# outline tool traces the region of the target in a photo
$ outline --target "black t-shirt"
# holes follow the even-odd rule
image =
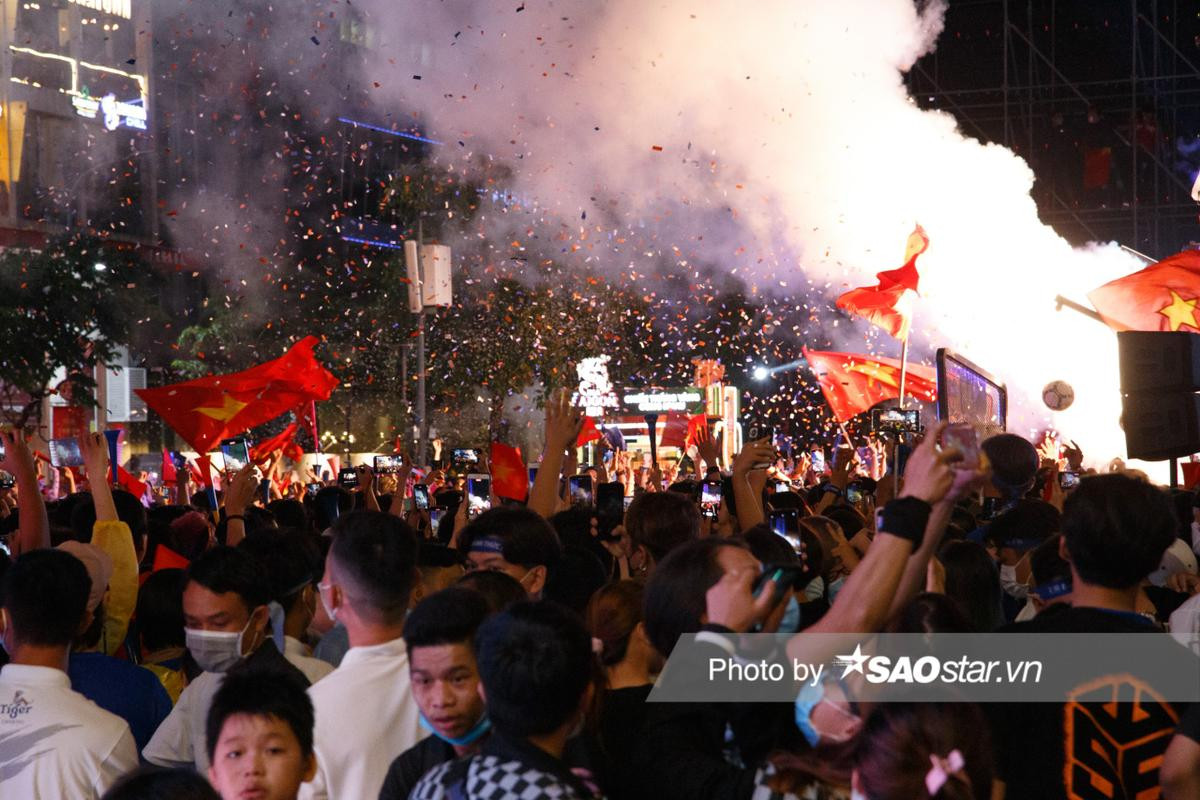
[[[1153,700],[1146,692],[1141,703],[1068,702],[1064,703],[994,703],[984,708],[992,722],[997,777],[1006,784],[1006,796],[1026,800],[1061,800],[1066,797],[1088,800],[1135,799],[1159,786],[1158,764],[1177,726],[1179,709],[1172,704]],[[1029,621],[1002,627],[999,632],[1038,633],[1121,633],[1158,632],[1158,628],[1149,620],[1137,614],[1057,604]],[[1087,687],[1090,697],[1104,692],[1094,681]],[[1114,684],[1128,678],[1113,675]]]
[[[443,763],[453,760],[457,757],[453,746],[434,735],[429,735],[397,757],[390,766],[386,776],[378,800],[407,800],[411,791],[427,772]]]
[[[615,800],[637,797],[641,783],[634,765],[637,747],[641,739],[646,713],[646,701],[654,684],[605,691],[601,709],[599,731],[607,765],[603,778],[606,795]]]

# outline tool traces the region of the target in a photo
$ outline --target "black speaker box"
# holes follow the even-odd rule
[[[1187,456],[1200,451],[1200,394],[1181,392],[1168,393],[1151,392],[1124,395],[1122,420],[1129,458],[1151,461],[1158,461]]]
[[[1186,332],[1118,332],[1120,375],[1120,387],[1123,394],[1149,391],[1162,392],[1191,392],[1200,390],[1200,335]]]

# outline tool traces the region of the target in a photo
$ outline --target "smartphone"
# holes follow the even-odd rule
[[[746,432],[746,442],[756,442],[761,440],[765,440],[774,447],[776,434],[774,426],[768,426],[752,420],[744,423],[744,428]],[[760,462],[752,465],[752,469],[765,469],[771,465],[771,462]]]
[[[475,449],[454,449],[452,452],[452,461],[455,466],[462,466],[479,464],[480,451]]]
[[[974,469],[978,467],[980,459],[980,451],[977,431],[971,425],[951,425],[942,432],[942,443],[944,447],[955,447],[962,455],[962,459],[959,465],[965,469]]]
[[[752,589],[752,593],[755,598],[760,596],[765,585],[769,581],[774,581],[774,594],[772,605],[778,604],[789,589],[801,589],[807,582],[801,583],[806,572],[803,566],[799,564],[772,563],[764,566],[763,571],[755,580]]]
[[[57,468],[62,467],[73,467],[82,466],[84,462],[78,440],[72,436],[68,438],[53,439],[48,442],[51,465]]]
[[[395,455],[391,456],[383,455],[376,455],[373,460],[373,472],[377,475],[390,474],[394,474],[398,473],[403,465],[403,460],[402,456]]]
[[[537,476],[540,465],[541,464],[528,467],[528,476],[529,486],[532,488]]]
[[[311,497],[316,495],[320,490],[324,486],[320,483],[314,483],[307,483],[305,489],[307,495]]]
[[[466,483],[468,510],[468,517],[474,517],[491,508],[490,489],[490,476],[485,474],[469,474]]]
[[[413,497],[415,508],[422,511],[430,509],[430,496],[427,484],[415,484],[413,487]]]
[[[623,509],[627,511],[631,505],[634,499],[632,496],[625,496],[623,499]]]
[[[799,536],[799,509],[774,509],[769,514],[768,522],[772,531],[788,541],[798,553],[801,549],[801,544]]]
[[[861,484],[856,481],[851,481],[846,487],[845,494],[845,498],[848,504],[852,505],[856,505],[861,502],[863,495],[863,489]]]
[[[823,449],[815,449],[810,452],[812,466],[812,470],[817,474],[821,474],[825,472],[826,466],[825,454]]]
[[[187,459],[183,454],[176,451],[170,451],[169,456],[171,459],[177,470],[186,468]]]
[[[429,512],[431,526],[435,533],[445,513],[446,509],[436,508],[431,508]]]
[[[0,472],[0,489],[12,489],[15,485],[15,479],[12,474],[5,472]]]
[[[792,488],[790,483],[786,481],[776,481],[774,485],[776,493],[782,493],[791,491]]]
[[[1063,471],[1058,474],[1059,485],[1062,490],[1067,491],[1071,490],[1077,487],[1080,480],[1080,476],[1078,472],[1070,471]]]
[[[343,488],[350,489],[357,488],[359,484],[357,471],[352,467],[344,467],[339,470],[338,477],[338,485]]]
[[[903,433],[908,432],[918,432],[920,428],[919,419],[920,409],[878,408],[871,411],[871,430],[875,432]]]
[[[700,508],[702,516],[715,519],[719,515],[722,499],[722,481],[705,481],[700,484]]]
[[[596,490],[596,504],[600,535],[605,538],[609,537],[613,529],[622,523],[624,515],[625,506],[624,485],[619,482],[600,483]]]
[[[234,472],[241,470],[250,461],[249,448],[249,441],[243,437],[224,440],[220,443],[220,451],[224,459],[225,471]]]
[[[590,475],[575,475],[568,478],[568,487],[570,494],[572,505],[592,505],[594,496],[593,483]]]

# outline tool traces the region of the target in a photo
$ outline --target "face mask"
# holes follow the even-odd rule
[[[798,631],[801,621],[801,606],[793,594],[788,602],[777,632],[780,633],[794,633]]]
[[[866,796],[852,787],[850,796],[850,800],[869,800]]]
[[[185,629],[185,639],[186,647],[202,670],[209,672],[222,673],[227,671],[241,660],[244,637],[250,626],[250,620],[240,633]]]
[[[845,584],[846,577],[844,575],[830,582],[827,592],[829,604],[832,604],[835,600],[837,595]]]
[[[491,729],[490,719],[485,715],[481,717],[474,727],[461,737],[455,738],[445,736],[434,728],[432,724],[428,722],[423,713],[419,713],[419,719],[421,726],[443,741],[454,746],[465,747],[476,742]]]
[[[811,682],[806,682],[799,692],[795,701],[795,721],[797,726],[811,746],[816,747],[821,737],[819,732],[812,726],[811,715],[814,707],[821,702],[824,696],[824,683],[820,682],[814,687]]]

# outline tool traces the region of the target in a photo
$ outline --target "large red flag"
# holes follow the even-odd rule
[[[263,465],[275,451],[282,450],[285,455],[294,461],[299,461],[303,455],[303,451],[295,441],[294,438],[299,429],[298,422],[292,422],[280,434],[252,445],[249,455],[254,464]]]
[[[1116,331],[1177,331],[1200,332],[1200,315],[1196,312],[1200,300],[1200,250],[1189,250],[1169,257],[1132,274],[1112,281],[1090,292],[1088,297],[1105,322]]]
[[[317,362],[312,350],[319,340],[310,336],[299,342],[281,357],[241,372],[218,376],[210,376],[164,387],[136,390],[139,396],[167,422],[175,431],[199,452],[207,452],[218,442],[315,400],[327,400],[338,382],[332,374]]]
[[[845,422],[882,401],[899,397],[900,361],[888,358],[873,358],[855,354],[804,350],[805,357],[818,378],[823,393],[838,422]],[[925,402],[936,401],[936,378],[933,368],[909,363],[905,392],[906,396]]]
[[[529,486],[527,471],[520,450],[494,441],[491,445],[489,462],[491,471],[493,492],[496,496],[523,501],[527,497]]]
[[[911,320],[911,304],[919,285],[919,275],[916,265],[917,258],[928,248],[929,240],[921,226],[917,225],[908,239],[904,265],[898,269],[877,273],[878,286],[855,288],[841,295],[836,302],[838,307],[851,313],[861,316],[899,340],[907,339]]]

